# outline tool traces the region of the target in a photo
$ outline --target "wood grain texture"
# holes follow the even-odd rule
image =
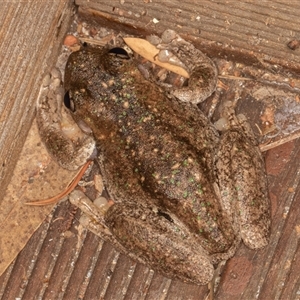
[[[179,0],[169,1],[142,1],[138,0],[126,1],[122,4],[118,1],[90,0],[76,0],[76,4],[79,5],[79,14],[90,22],[93,21],[99,24],[140,36],[153,33],[160,34],[166,29],[174,29],[184,38],[191,41],[210,56],[230,59],[258,65],[278,65],[299,73],[300,65],[300,50],[293,51],[287,47],[287,43],[294,39],[300,39],[297,29],[300,25],[300,21],[298,17],[300,13],[300,5],[298,1],[291,1],[287,4],[285,0],[269,1],[265,0],[227,1],[216,0],[212,1]]]
[[[95,0],[87,1],[77,0],[80,16],[108,27],[112,27],[141,37],[150,33],[160,33],[167,28],[174,28],[185,38],[192,41],[212,57],[220,57],[264,67],[274,73],[283,70],[291,70],[299,74],[300,51],[287,49],[286,45],[291,39],[298,38],[300,3],[296,1],[289,1],[288,6],[285,0],[269,1],[259,0],[231,1],[148,1],[133,0],[129,2]],[[183,300],[204,299],[207,293],[207,287],[200,287],[170,280],[163,277],[119,254],[108,244],[103,242],[96,236],[89,232],[77,233],[79,211],[67,232],[63,224],[74,210],[66,202],[57,207],[56,211],[46,220],[14,262],[0,278],[0,299],[14,299],[18,297],[31,300],[34,296],[44,299],[173,299]],[[268,151],[266,155],[266,161],[270,196],[272,204],[272,229],[270,245],[259,251],[251,251],[241,244],[235,256],[229,260],[223,270],[221,282],[215,299],[299,299],[300,282],[299,225],[300,188],[299,184],[300,138]],[[5,6],[6,11],[13,10],[13,7]],[[0,13],[0,22],[5,18]],[[153,23],[155,17],[159,22]]]
[[[27,245],[14,262],[0,278],[0,299],[13,299],[20,296],[24,299],[33,299],[33,294],[41,299],[167,299],[183,300],[204,299],[207,292],[207,287],[191,285],[176,281],[172,281],[152,272],[146,267],[136,263],[122,255],[118,254],[111,245],[102,242],[100,238],[89,232],[77,233],[79,211],[72,217],[74,208],[67,202],[63,202],[32,237]],[[294,163],[300,161],[300,139],[267,151],[266,158],[270,193],[272,204],[272,228],[270,244],[266,248],[257,251],[249,250],[242,243],[233,258],[228,261],[222,273],[221,282],[215,299],[248,299],[298,299],[298,292],[300,288],[299,223],[300,192],[299,181],[299,163]],[[65,220],[73,220],[72,224]],[[70,224],[70,228],[66,227],[66,223]]]
[[[55,1],[1,1],[0,20],[0,72],[1,76],[0,87],[0,93],[1,97],[0,108],[0,187],[1,191],[5,191],[20,153],[34,116],[35,110],[35,105],[43,76],[52,66],[57,56],[61,46],[62,39],[69,25],[70,19],[72,14],[70,1],[64,0],[59,0]],[[0,204],[4,194],[0,193]]]

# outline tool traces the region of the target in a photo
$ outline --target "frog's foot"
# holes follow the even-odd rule
[[[71,192],[69,197],[69,201],[74,205],[78,207],[82,210],[83,214],[79,220],[82,225],[97,235],[104,237],[112,235],[109,229],[105,224],[104,215],[112,204],[101,197],[101,202],[96,199],[93,203],[81,190],[75,190]]]
[[[77,169],[85,163],[89,159],[95,155],[95,142],[92,137],[82,132],[73,119],[69,112],[63,105],[64,93],[61,83],[61,77],[60,73],[57,69],[53,69],[50,75],[47,75],[44,80],[37,105],[37,122],[41,138],[48,151],[61,166],[68,169],[73,170]]]
[[[174,96],[185,102],[200,103],[206,99],[215,91],[217,83],[217,76],[218,74],[216,66],[211,60],[198,49],[196,48],[190,43],[181,38],[174,30],[166,30],[162,35],[161,41],[159,44],[154,38],[153,42],[160,51],[157,57],[160,61],[170,63],[182,67],[187,70],[190,76],[187,87],[180,88],[173,91]]]
[[[75,190],[70,193],[69,200],[71,203],[81,209],[82,213],[79,219],[80,224],[85,228],[97,235],[102,239],[109,242],[114,245],[117,250],[127,255],[127,249],[120,243],[116,239],[113,235],[106,223],[104,217],[109,208],[114,205],[114,202],[110,200],[108,201],[103,197],[99,197],[93,201],[88,198],[81,190]],[[129,256],[134,259],[141,263],[146,263],[140,259],[129,253]]]
[[[245,115],[241,114],[237,115],[235,113],[234,105],[232,101],[227,101],[223,103],[220,114],[221,118],[214,123],[215,128],[220,131],[224,132],[229,131],[239,131],[241,135],[245,135],[245,139],[250,140],[251,143],[257,147],[258,143],[256,139],[253,131]]]

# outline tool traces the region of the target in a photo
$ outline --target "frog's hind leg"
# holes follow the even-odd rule
[[[109,241],[120,251],[137,261],[146,265],[167,277],[177,279],[191,283],[200,284],[206,284],[213,278],[214,270],[213,266],[207,254],[193,238],[189,231],[175,216],[159,211],[156,207],[143,205],[139,205],[135,203],[117,203],[112,205],[106,202],[102,207],[97,207],[81,190],[74,190],[70,195],[69,199],[71,203],[78,207],[84,212],[85,216],[80,218],[80,223],[85,227],[101,237],[105,240]]]
[[[161,212],[154,207],[132,203],[113,204],[105,216],[105,220],[112,233],[118,241],[126,249],[129,256],[143,262],[156,271],[167,277],[198,284],[206,284],[212,279],[214,271],[213,267],[207,254],[193,238],[192,235],[178,219],[173,215]]]
[[[223,134],[217,156],[216,165],[216,172],[218,179],[221,197],[221,204],[224,210],[230,212],[235,229],[249,248],[255,249],[263,247],[268,243],[270,230],[270,218],[269,199],[267,189],[267,180],[264,167],[264,162],[261,154],[257,146],[250,137],[243,133],[240,129],[236,128],[228,131]]]

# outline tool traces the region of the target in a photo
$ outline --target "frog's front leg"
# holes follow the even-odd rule
[[[235,116],[231,103],[226,103],[225,106],[230,124],[230,128],[222,135],[219,149],[217,154],[216,165],[217,175],[219,183],[221,198],[221,203],[223,210],[229,212],[231,215],[235,230],[241,237],[246,245],[252,249],[257,249],[266,246],[269,240],[270,228],[270,207],[264,161],[250,126],[243,115]]]
[[[216,88],[218,71],[213,61],[190,43],[181,38],[175,31],[168,29],[162,34],[161,43],[155,45],[160,51],[157,57],[160,61],[170,63],[184,68],[189,73],[190,77],[188,81],[188,86],[172,91],[173,95],[182,101],[196,104],[205,100],[214,92]]]
[[[81,208],[84,212],[90,216],[92,221],[88,223],[88,227],[93,226],[92,231],[101,237],[112,242],[118,249],[126,254],[133,259],[145,264],[167,277],[197,284],[207,284],[213,277],[214,269],[211,263],[208,255],[194,239],[192,235],[186,227],[173,215],[162,212],[154,206],[140,205],[136,203],[117,203],[111,206],[105,206],[98,211],[95,205],[80,191],[73,191],[70,196],[70,201]],[[95,226],[96,220],[98,224],[99,233]]]
[[[95,141],[92,137],[82,132],[72,118],[69,111],[65,108],[63,103],[64,95],[64,90],[61,84],[61,76],[59,70],[54,68],[51,73],[45,77],[44,83],[42,88],[37,106],[37,122],[41,138],[47,149],[57,162],[63,167],[71,170],[75,170],[84,164],[95,152]]]

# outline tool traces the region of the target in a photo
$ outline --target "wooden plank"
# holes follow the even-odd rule
[[[60,49],[62,39],[69,25],[71,14],[71,10],[72,4],[68,0],[46,1],[2,1],[0,13],[0,71],[1,75],[0,90],[1,99],[0,106],[0,163],[1,167],[0,172],[0,186],[1,192],[5,190],[9,182],[17,160],[32,122],[35,111],[35,105],[43,76],[52,66]],[[0,193],[0,204],[5,193]]]
[[[0,278],[0,296],[4,299],[11,299],[24,294],[24,299],[32,299],[32,295],[42,295],[47,299],[70,299],[78,296],[87,299],[173,299],[177,300],[192,299],[204,299],[207,292],[207,287],[199,287],[169,280],[155,273],[151,276],[147,268],[140,265],[136,266],[133,273],[129,271],[133,266],[132,260],[123,257],[119,258],[112,246],[107,243],[102,244],[101,240],[91,233],[80,235],[76,235],[78,212],[74,218],[74,222],[69,229],[64,225],[73,208],[65,202],[56,209],[50,224],[47,220],[40,229],[33,236],[28,244],[20,254],[16,261]],[[269,182],[269,188],[272,204],[272,230],[270,243],[266,248],[257,251],[249,250],[242,243],[233,258],[228,261],[222,273],[220,286],[215,299],[262,299],[296,299],[300,287],[299,224],[298,220],[300,203],[299,167],[300,155],[300,138],[268,151],[266,157],[266,163]],[[26,281],[22,280],[24,272],[26,273]],[[135,286],[136,292],[132,290]]]
[[[300,51],[293,51],[286,46],[291,39],[299,38],[297,30],[300,25],[300,21],[297,17],[300,13],[300,5],[298,1],[291,1],[288,6],[284,0],[270,1],[249,0],[245,1],[198,1],[188,0],[182,1],[178,0],[170,1],[142,1],[136,0],[130,1],[76,0],[76,4],[79,5],[79,14],[89,22],[93,21],[105,27],[112,28],[140,36],[153,33],[161,34],[165,29],[170,28],[175,30],[184,38],[191,41],[210,56],[230,59],[250,64],[263,65],[279,65],[294,71],[300,74]]]
[[[174,28],[186,38],[192,40],[213,57],[232,57],[234,62],[247,59],[248,64],[256,63],[277,71],[282,69],[270,64],[277,63],[287,69],[299,71],[299,51],[293,52],[286,48],[286,42],[296,34],[294,27],[300,22],[295,17],[299,12],[299,2],[291,2],[288,6],[282,1],[239,1],[186,1],[182,4],[178,1],[151,2],[135,1],[120,3],[121,1],[79,1],[81,16],[90,16],[93,12],[107,26],[117,27],[124,31],[142,35],[152,32],[159,33],[166,28]],[[138,299],[205,299],[207,287],[200,287],[169,280],[155,273],[150,272],[146,267],[135,264],[124,256],[119,256],[110,245],[101,241],[91,233],[80,235],[75,237],[77,215],[70,229],[71,237],[66,233],[59,231],[60,224],[73,209],[65,205],[58,208],[50,224],[51,231],[46,239],[44,231],[49,227],[47,221],[34,236],[15,262],[0,278],[0,298],[26,295],[27,299],[42,292],[45,299],[66,299],[77,297],[81,299]],[[300,138],[268,151],[266,155],[266,160],[270,194],[272,203],[272,232],[270,244],[263,250],[255,251],[249,250],[242,244],[233,258],[228,261],[222,273],[222,278],[216,299],[298,299],[300,285],[299,266],[299,238],[298,211],[300,206],[299,185]],[[250,83],[243,85],[243,96],[254,97]],[[245,108],[251,115],[253,108],[258,109],[257,104]],[[37,247],[41,251],[35,256],[29,254]],[[286,90],[281,91],[280,87],[271,91],[283,94]],[[153,17],[160,18],[157,24],[153,23]],[[43,247],[39,247],[41,239],[45,240]],[[42,265],[42,261],[47,261],[48,268]],[[29,272],[36,269],[39,276]],[[224,97],[231,97],[232,94],[224,93]],[[295,19],[293,24],[288,23],[291,18]],[[51,259],[51,250],[56,254]],[[21,280],[26,272],[26,281]],[[143,15],[143,9],[148,11]],[[63,209],[65,214],[59,214]],[[270,92],[270,86],[266,90]]]

